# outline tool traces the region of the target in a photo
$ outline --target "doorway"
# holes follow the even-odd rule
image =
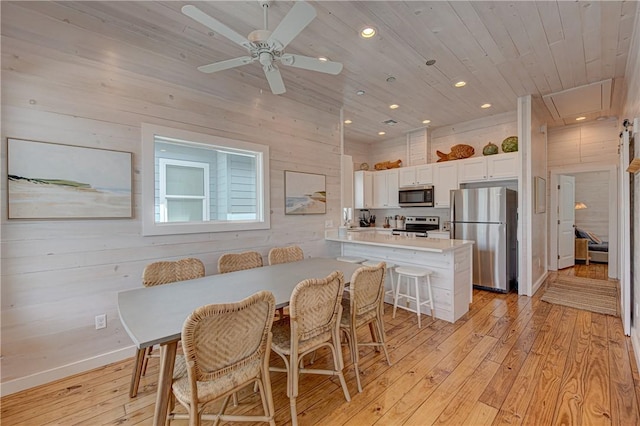
[[[575,224],[579,230],[589,233],[599,239],[608,241],[608,254],[594,255],[596,263],[607,263],[607,270],[608,278],[618,279],[618,230],[617,171],[615,166],[600,166],[576,165],[551,169],[550,174],[551,187],[550,196],[550,231],[549,245],[550,261],[549,270],[555,271],[572,265],[567,263],[566,254],[561,252],[559,245],[562,241],[562,236],[559,224],[562,220],[562,203],[569,197],[564,195],[562,200],[559,188],[560,183],[566,176],[575,178],[574,195],[575,199],[571,200],[571,205],[575,206],[573,211],[567,212],[567,208],[563,209],[566,217],[570,213],[575,213]],[[561,253],[564,261],[560,260]]]

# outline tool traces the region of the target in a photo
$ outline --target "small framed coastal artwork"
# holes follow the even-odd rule
[[[321,214],[326,214],[326,175],[289,171],[285,171],[285,214],[290,215]]]
[[[91,219],[132,218],[132,153],[34,141],[8,138],[8,219]]]

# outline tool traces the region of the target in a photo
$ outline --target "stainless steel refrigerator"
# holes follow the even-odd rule
[[[450,209],[451,226],[450,231],[452,239],[474,240],[473,253],[473,286],[493,291],[508,292],[517,287],[517,192],[503,187],[485,188],[452,190]]]

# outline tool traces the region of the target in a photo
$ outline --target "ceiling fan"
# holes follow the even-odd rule
[[[286,89],[276,62],[289,66],[336,75],[340,73],[343,67],[341,63],[323,60],[306,56],[284,53],[285,48],[316,16],[316,11],[310,4],[298,0],[273,32],[268,30],[268,20],[267,11],[271,1],[258,1],[263,9],[264,21],[264,29],[251,32],[246,38],[196,7],[192,5],[187,5],[182,8],[182,12],[191,18],[223,36],[247,49],[250,55],[201,66],[197,70],[207,73],[212,73],[248,64],[257,61],[262,65],[266,78],[274,95],[285,93]]]

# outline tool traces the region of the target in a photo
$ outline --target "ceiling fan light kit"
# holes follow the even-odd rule
[[[279,69],[275,62],[279,61],[283,65],[335,75],[339,74],[343,67],[341,63],[300,55],[283,53],[286,47],[316,16],[316,11],[312,6],[303,1],[296,1],[291,9],[273,32],[268,29],[268,13],[269,1],[258,1],[263,10],[264,20],[264,29],[258,29],[251,32],[246,38],[214,18],[208,15],[193,5],[185,5],[182,9],[183,13],[208,28],[247,49],[250,55],[201,66],[197,68],[200,72],[210,73],[217,72],[241,66],[257,61],[262,65],[265,76],[273,94],[281,94],[287,92]]]

